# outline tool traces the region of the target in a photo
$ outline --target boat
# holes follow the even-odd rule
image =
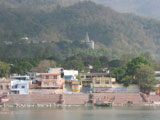
[[[110,102],[106,103],[95,103],[95,106],[104,107],[112,107],[112,103]]]
[[[1,102],[4,103],[9,101],[9,99],[7,98],[1,98]]]
[[[153,104],[158,105],[160,105],[160,101],[153,101]]]
[[[0,95],[0,104],[2,104],[8,102],[9,100],[7,96],[7,93],[3,93],[1,97]]]
[[[96,106],[105,107],[112,107],[113,102],[111,98],[110,100],[108,97],[104,97],[103,99],[97,99],[94,105]]]

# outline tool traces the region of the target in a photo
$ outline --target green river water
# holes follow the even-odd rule
[[[160,107],[115,107],[111,108],[95,107],[64,107],[62,108],[37,108],[31,109],[23,108],[0,108],[0,120],[160,120]]]

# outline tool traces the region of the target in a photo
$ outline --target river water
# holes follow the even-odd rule
[[[95,107],[66,107],[64,108],[37,108],[31,109],[23,108],[0,108],[0,120],[160,120],[160,107],[115,107],[111,108]]]

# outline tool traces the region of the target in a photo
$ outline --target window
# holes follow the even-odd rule
[[[109,84],[109,80],[107,80],[106,79],[105,84]]]
[[[12,87],[13,89],[18,88],[18,84],[14,85]]]
[[[57,76],[53,76],[53,79],[57,79]]]
[[[24,86],[20,87],[24,89],[26,87]]]
[[[9,85],[6,85],[6,89],[9,89]]]
[[[84,78],[84,76],[81,76],[81,78]]]
[[[49,79],[49,76],[46,76],[46,79]]]
[[[100,81],[98,80],[96,80],[96,84],[100,84]]]
[[[91,76],[86,76],[86,78],[91,78]]]

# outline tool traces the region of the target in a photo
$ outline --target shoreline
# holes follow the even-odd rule
[[[6,102],[2,102],[0,105],[0,107],[12,107],[23,108],[42,107],[52,107],[79,106],[94,106],[94,104],[96,101],[97,100],[103,100],[112,101],[112,105],[113,107],[126,106],[160,106],[160,101],[159,103],[160,96],[148,96],[150,97],[145,96],[140,93],[93,93],[91,94],[49,94],[38,94],[20,95],[9,95],[5,98],[9,100]]]
[[[48,103],[40,103],[32,104],[16,103],[10,104],[6,103],[2,105],[1,103],[0,108],[49,108],[64,107],[79,107],[83,106],[84,107],[88,107],[92,106],[93,107],[97,107],[93,104],[64,104]],[[130,107],[134,107],[138,106],[141,107],[139,106],[146,107],[160,107],[160,104],[145,103],[143,104],[113,104],[112,107],[126,107],[126,106]]]

